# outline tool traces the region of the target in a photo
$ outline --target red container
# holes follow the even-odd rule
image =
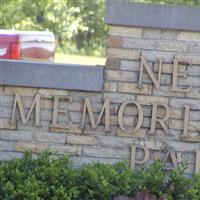
[[[44,61],[51,62],[54,60],[55,50],[55,38],[53,33],[51,32],[29,31],[22,31],[4,30],[0,30],[0,59],[14,59],[27,60]]]

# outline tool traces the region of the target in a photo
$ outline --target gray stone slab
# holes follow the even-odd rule
[[[64,89],[86,91],[93,91],[95,92],[103,90],[103,67],[89,66],[82,65],[60,64],[43,63],[22,61],[4,60],[0,59],[0,85],[19,86],[42,88]]]
[[[196,7],[183,6],[165,5],[150,4],[142,3],[136,3],[124,1],[112,0],[107,0],[106,9],[106,14],[105,21],[107,24],[120,25],[140,27],[156,28],[167,29],[181,30],[192,31],[200,31],[200,8]]]

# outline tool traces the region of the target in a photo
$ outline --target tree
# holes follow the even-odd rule
[[[98,55],[103,54],[104,50],[103,48],[106,34],[106,28],[104,24],[104,0],[96,0],[92,1],[88,0],[75,0],[77,1],[69,0],[34,0],[30,2],[29,0],[1,0],[0,18],[1,17],[0,29],[36,30],[43,31],[47,30],[51,31],[55,34],[58,48],[64,51],[75,53],[90,54],[94,54]]]

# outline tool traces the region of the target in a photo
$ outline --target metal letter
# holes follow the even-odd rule
[[[170,110],[168,106],[164,104],[161,104],[153,103],[152,115],[151,122],[151,128],[149,134],[155,134],[156,122],[160,123],[161,127],[162,127],[166,134],[169,134],[169,131],[166,125],[166,121],[168,121],[170,116]],[[161,119],[160,117],[159,119],[156,117],[157,115],[158,106],[162,106],[165,110],[166,111],[165,116]]]
[[[95,129],[97,128],[100,121],[102,117],[104,112],[105,112],[105,131],[110,131],[110,100],[106,99],[103,105],[102,109],[96,122],[95,124],[94,116],[90,100],[89,98],[85,98],[84,101],[84,106],[82,118],[81,127],[80,127],[81,129],[84,128],[85,118],[86,112],[87,110],[88,114],[91,125],[92,128]]]
[[[69,98],[67,97],[54,96],[54,102],[53,113],[52,124],[49,126],[52,128],[58,128],[65,129],[69,129],[71,124],[66,126],[62,125],[59,125],[57,122],[58,117],[58,113],[62,113],[66,115],[67,111],[64,109],[59,109],[59,101],[61,98],[65,100],[69,100]]]
[[[185,72],[181,73],[178,72],[178,66],[179,62],[183,62],[188,64],[191,65],[191,62],[188,60],[189,61],[185,60],[180,60],[176,59],[174,60],[173,73],[172,87],[172,91],[177,92],[189,92],[192,88],[192,86],[190,86],[186,89],[182,89],[178,88],[177,83],[178,85],[177,80],[178,76],[181,77],[185,77],[186,79],[187,75],[187,69]]]
[[[195,169],[195,173],[198,174],[200,173],[200,150],[196,150],[196,162]]]
[[[118,122],[121,129],[126,132],[130,134],[134,133],[139,129],[140,129],[141,126],[143,122],[143,111],[141,105],[134,101],[127,101],[125,102],[124,102],[121,106],[119,110],[118,117]],[[123,122],[123,115],[125,107],[129,104],[135,104],[138,110],[138,119],[137,124],[135,128],[136,129],[130,130],[128,130],[124,127]]]
[[[133,169],[135,168],[135,164],[143,164],[149,160],[150,156],[150,152],[148,148],[146,147],[137,147],[134,145],[132,145],[131,148],[131,168]],[[137,148],[139,148],[143,150],[144,152],[144,156],[142,160],[136,160],[136,152]]]
[[[188,136],[188,129],[190,117],[190,106],[189,105],[185,105],[185,108],[184,121],[183,136]]]
[[[30,109],[26,117],[25,116],[24,106],[23,106],[21,98],[19,94],[17,93],[15,93],[15,97],[13,109],[11,123],[14,124],[15,122],[15,114],[17,106],[18,106],[21,119],[22,124],[25,125],[28,121],[32,112],[34,107],[35,107],[35,126],[40,126],[40,94],[36,94],[35,98],[34,99]]]
[[[145,56],[141,56],[140,74],[139,79],[139,88],[143,87],[142,86],[143,69],[143,67],[145,68],[150,77],[154,84],[157,90],[158,89],[160,88],[160,84],[162,69],[162,60],[160,57],[159,62],[158,77],[158,81],[156,78],[148,64],[145,58],[143,57]]]
[[[181,162],[181,153],[177,153],[177,156],[174,151],[170,150],[169,150],[166,155],[163,161],[163,165],[167,160],[169,157],[172,162],[173,167],[176,168],[178,166],[178,162]]]

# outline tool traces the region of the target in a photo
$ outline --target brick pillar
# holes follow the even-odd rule
[[[130,137],[136,138],[138,144],[143,147],[147,146],[154,149],[163,144],[167,144],[167,147],[177,151],[182,151],[182,157],[195,155],[194,149],[198,149],[200,140],[200,59],[199,55],[200,51],[200,21],[198,20],[200,13],[198,8],[194,8],[182,6],[166,6],[149,4],[131,3],[122,1],[118,2],[110,0],[107,4],[106,16],[105,20],[109,27],[109,31],[107,39],[107,59],[105,73],[106,80],[104,90],[104,98],[110,98],[115,104],[118,110],[122,102],[132,100],[137,102],[143,107],[144,119],[142,126],[135,134],[129,134],[118,128],[117,132],[117,136]],[[170,108],[170,117],[167,123],[171,136],[165,134],[160,125],[156,123],[156,128],[154,134],[150,135],[149,131],[151,127],[152,113],[152,104],[164,104]],[[138,87],[139,83],[139,77],[141,66],[141,55],[143,55],[149,67],[157,80],[158,74],[158,59],[163,57],[160,85],[159,89],[156,88],[152,80],[144,68],[142,83],[142,88]],[[181,59],[178,69],[178,73],[185,72],[186,77],[177,76],[177,88],[182,89],[192,86],[191,92],[186,92],[172,91],[174,64],[174,59]],[[137,114],[136,108],[130,106],[124,112],[124,123],[127,129],[133,127],[133,120]],[[191,107],[188,128],[188,135],[183,135],[184,123],[184,105],[188,105]],[[164,116],[164,109],[157,109],[157,116]],[[194,167],[191,163],[189,171],[193,171]],[[187,62],[192,62],[190,67]],[[190,155],[186,151],[192,152]]]

